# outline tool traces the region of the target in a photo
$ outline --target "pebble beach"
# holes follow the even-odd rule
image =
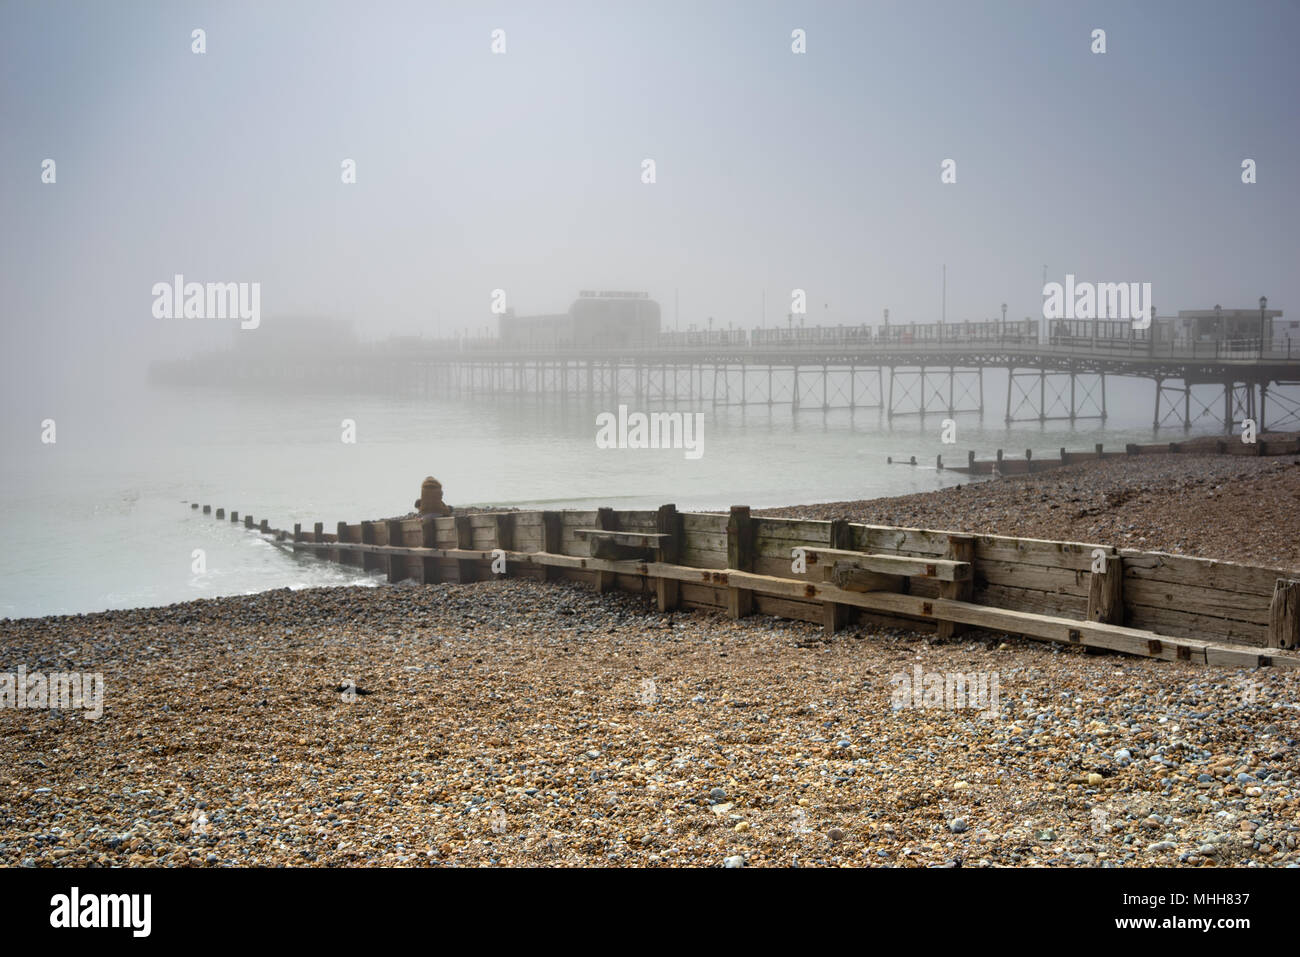
[[[941,642],[927,634],[855,625],[825,641],[820,626],[757,616],[738,621],[696,612],[657,613],[647,596],[512,579],[477,583],[292,590],[100,614],[0,621],[1,670],[102,672],[106,684],[102,718],[45,709],[0,709],[0,866],[907,866],[1300,866],[1300,672],[1232,670],[1105,654],[979,631]],[[1296,533],[1300,475],[1296,460],[1176,455],[1100,462],[909,497],[773,509],[769,513],[1109,543],[1290,567],[1300,564]],[[995,708],[945,707],[898,699],[899,676],[960,674],[996,678]]]

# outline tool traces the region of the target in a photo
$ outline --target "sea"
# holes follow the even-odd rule
[[[0,618],[43,616],[158,605],[283,588],[377,583],[373,576],[279,548],[242,525],[244,513],[278,528],[386,518],[410,512],[425,475],[439,478],[449,505],[551,508],[654,508],[672,502],[681,510],[723,510],[737,503],[756,508],[894,496],[987,480],[936,468],[936,455],[961,465],[971,449],[983,460],[1003,448],[1007,457],[1055,457],[1061,448],[1080,450],[1152,441],[1153,385],[1139,380],[1108,379],[1108,420],[1004,424],[1005,372],[986,373],[986,413],[957,413],[943,443],[943,415],[886,418],[879,409],[791,409],[790,405],[712,406],[707,402],[629,406],[629,411],[702,413],[702,454],[695,458],[682,449],[600,448],[596,442],[598,415],[618,412],[601,401],[510,396],[438,398],[309,393],[288,389],[275,393],[150,385],[11,408],[4,419],[4,458],[0,468]],[[203,515],[191,503],[239,511],[240,524]],[[1190,434],[1214,434],[1221,428],[1207,413]],[[1185,437],[1181,426],[1160,431],[1160,442]]]

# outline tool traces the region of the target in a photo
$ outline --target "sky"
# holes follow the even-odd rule
[[[4,2],[0,4],[0,210],[3,387],[6,398],[70,389],[109,391],[142,375],[145,360],[228,343],[241,332],[232,320],[157,319],[150,310],[157,281],[260,282],[262,314],[349,318],[363,336],[445,335],[494,327],[493,289],[520,314],[563,312],[580,289],[644,289],[661,303],[666,326],[784,324],[794,288],[808,291],[808,324],[900,322],[935,322],[945,307],[948,320],[1041,315],[1043,280],[1151,281],[1157,310],[1255,306],[1259,296],[1300,319],[1298,3],[1292,2],[927,2],[785,3],[658,0],[654,3]],[[1257,183],[1241,183],[1241,162],[1255,160]],[[206,31],[206,53],[192,52],[192,30]],[[1105,29],[1106,53],[1092,53],[1093,30]],[[955,161],[956,183],[941,183],[941,163]],[[56,160],[56,182],[42,183],[43,160]],[[356,161],[356,183],[341,182],[344,160]],[[793,30],[805,31],[806,53],[792,52]],[[504,31],[505,53],[493,53],[493,30]],[[643,160],[655,161],[655,182],[643,182]]]

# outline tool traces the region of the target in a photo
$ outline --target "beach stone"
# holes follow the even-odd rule
[[[745,860],[743,856],[738,855],[735,855],[724,858],[724,868],[741,868],[745,866]]]

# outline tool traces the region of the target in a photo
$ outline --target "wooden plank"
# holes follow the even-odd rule
[[[985,584],[1002,585],[1024,589],[1037,590],[1055,594],[1067,594],[1086,598],[1089,590],[1089,572],[1012,562],[976,559],[976,587]]]
[[[1129,601],[1127,581],[1125,587],[1125,607],[1126,623],[1131,626],[1155,630],[1167,635],[1189,637],[1211,637],[1215,640],[1262,647],[1267,637],[1267,626],[1233,620],[1190,613],[1175,609],[1135,604]]]
[[[1290,577],[1287,571],[1157,552],[1144,552],[1122,549],[1125,577],[1218,589],[1229,592],[1260,595],[1271,600],[1277,578]]]
[[[602,540],[625,546],[657,548],[669,536],[659,533],[628,531],[620,528],[616,530],[592,529],[576,529],[574,533],[577,538],[591,540]]]
[[[1139,579],[1127,579],[1123,587],[1123,599],[1126,605],[1140,605],[1211,618],[1240,621],[1261,627],[1268,626],[1270,601],[1262,596],[1241,594],[1200,587]]]
[[[1050,615],[1083,619],[1087,618],[1087,597],[1046,592],[999,585],[981,585],[977,581],[973,590],[973,601],[978,604],[1004,607]]]
[[[1300,581],[1292,579],[1278,579],[1275,584],[1275,590],[1270,606],[1270,614],[1266,646],[1270,648],[1289,649],[1300,647]]]
[[[891,575],[863,570],[848,564],[838,562],[826,569],[827,575],[824,580],[850,591],[890,591],[904,593],[908,591],[909,583],[907,576]]]
[[[818,565],[828,566],[841,563],[869,571],[885,574],[929,578],[945,581],[969,581],[972,574],[971,563],[940,559],[915,558],[903,556],[870,554],[841,549],[804,546],[805,561],[810,569]]]
[[[757,613],[785,619],[818,623],[824,623],[824,604],[805,602],[754,593],[754,609]],[[846,608],[851,614],[854,610],[851,606],[840,606]]]

